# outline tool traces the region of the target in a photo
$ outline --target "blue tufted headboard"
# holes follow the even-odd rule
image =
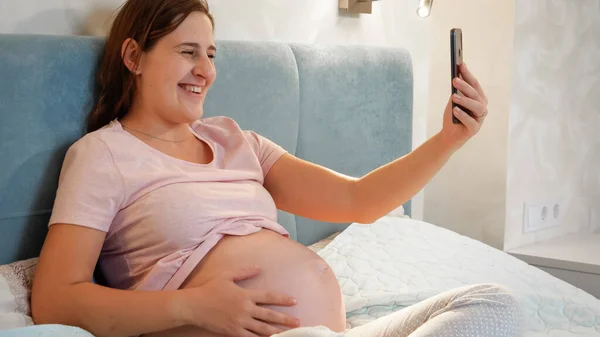
[[[379,166],[411,151],[413,82],[410,56],[403,50],[364,47],[318,46],[260,42],[218,41],[219,52],[216,61],[218,75],[205,104],[205,116],[224,115],[232,117],[245,129],[252,129],[280,144],[291,153],[348,175],[360,176]],[[103,46],[103,39],[95,37],[16,35],[0,35],[0,264],[37,256],[47,230],[47,223],[52,208],[60,167],[67,148],[84,134],[87,115],[91,105],[95,67]],[[321,223],[279,211],[279,220],[291,233],[293,238],[304,244],[311,244],[334,232],[342,230],[346,225]],[[403,207],[410,215],[410,201]]]

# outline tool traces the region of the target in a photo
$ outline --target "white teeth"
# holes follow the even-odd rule
[[[202,93],[202,88],[197,86],[188,85],[184,85],[184,88],[188,91],[196,93]]]

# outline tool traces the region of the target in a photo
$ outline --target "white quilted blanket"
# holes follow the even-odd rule
[[[512,290],[520,301],[525,318],[525,337],[552,336],[600,336],[600,301],[589,294],[503,252],[480,242],[428,223],[404,218],[384,217],[370,225],[353,224],[317,253],[331,265],[337,276],[343,291],[347,311],[349,328],[364,324],[377,318],[418,302],[440,292],[462,285],[488,282],[499,283]]]

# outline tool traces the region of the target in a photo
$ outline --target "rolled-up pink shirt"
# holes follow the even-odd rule
[[[198,120],[189,126],[197,138],[207,143],[213,151],[213,161],[208,164],[198,164],[178,159],[157,150],[125,131],[116,119],[98,131],[87,134],[69,148],[62,166],[57,193],[49,225],[61,223],[83,226],[106,232],[106,237],[99,259],[99,265],[109,286],[121,289],[150,290],[178,289],[194,268],[207,253],[224,235],[246,235],[265,228],[289,237],[289,233],[277,222],[277,209],[271,196],[263,186],[265,176],[273,165],[286,151],[270,140],[252,131],[242,130],[235,121],[227,117],[212,117]]]

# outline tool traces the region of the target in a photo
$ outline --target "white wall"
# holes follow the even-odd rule
[[[489,114],[479,134],[457,153],[425,189],[424,220],[431,223],[440,224],[459,233],[480,240],[497,248],[503,248],[505,217],[506,167],[507,157],[507,137],[509,110],[514,26],[514,2],[506,0],[455,0],[451,1],[434,1],[435,10],[431,17],[433,24],[430,50],[431,64],[429,81],[430,87],[429,115],[427,134],[431,135],[438,131],[444,109],[450,90],[449,29],[456,27],[463,29],[464,61],[477,78],[486,92],[489,100],[488,108]]]
[[[216,22],[216,39],[258,40],[326,44],[342,44],[404,47],[412,53],[415,79],[414,98],[414,146],[418,145],[440,128],[442,112],[450,91],[449,54],[449,29],[453,26],[463,27],[466,61],[479,77],[490,97],[490,116],[485,127],[477,138],[457,154],[427,188],[416,196],[413,202],[413,216],[456,231],[501,248],[504,234],[506,154],[510,57],[512,51],[513,1],[473,0],[435,1],[432,16],[424,19],[416,16],[417,0],[383,0],[375,2],[371,15],[341,15],[337,8],[337,0],[209,0]],[[104,22],[114,8],[121,4],[122,0],[0,0],[0,32],[62,34],[102,34]]]
[[[509,142],[506,235],[506,248],[509,249],[570,233],[583,233],[600,232],[600,138],[597,133],[600,128],[600,26],[600,0],[558,1],[541,1],[517,0],[514,77],[512,87]],[[557,228],[524,234],[522,230],[523,205],[526,201],[561,201],[563,217]]]
[[[1,0],[0,5],[0,33],[28,33],[82,35],[91,35],[99,29],[108,14],[123,2],[122,0]]]

